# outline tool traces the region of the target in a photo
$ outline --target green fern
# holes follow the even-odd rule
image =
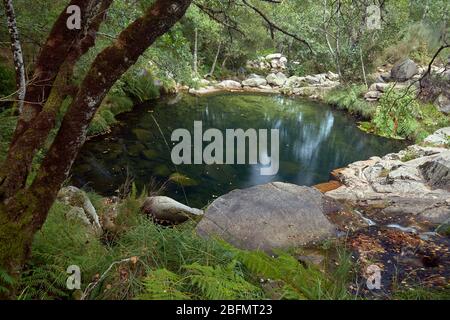
[[[8,286],[9,287],[10,287],[14,285],[16,281],[15,280],[14,278],[10,276],[10,274],[1,268],[0,269],[0,294],[8,294],[9,292]]]
[[[297,259],[288,254],[283,252],[278,252],[278,257],[271,257],[262,252],[256,251],[246,251],[235,248],[228,244],[222,243],[226,248],[235,254],[235,258],[243,263],[249,270],[249,271],[262,277],[268,279],[281,281],[283,285],[280,293],[284,299],[343,299],[349,297],[345,289],[346,281],[346,277],[337,279],[332,275],[328,275],[317,268],[313,266],[304,266],[297,261]],[[349,270],[345,270],[344,274],[348,275]]]
[[[25,300],[51,300],[68,298],[69,294],[66,288],[66,284],[67,274],[64,269],[56,265],[44,265],[40,266],[36,266],[31,269],[24,272],[21,278],[21,294],[19,298]]]
[[[137,297],[137,299],[142,300],[188,300],[192,298],[189,295],[183,292],[182,292],[184,284],[184,279],[180,276],[166,269],[158,269],[150,273],[144,281],[145,292]]]
[[[209,300],[228,300],[251,299],[262,298],[262,291],[257,287],[245,280],[243,274],[237,270],[237,266],[238,262],[235,260],[224,267],[219,265],[215,266],[203,266],[197,263],[192,264],[184,267],[191,273],[193,273],[189,278],[192,285],[199,289],[202,294],[202,297]]]

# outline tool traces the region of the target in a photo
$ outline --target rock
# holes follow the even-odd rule
[[[326,75],[328,79],[332,81],[336,81],[339,80],[339,75],[334,73],[330,71],[326,74]]]
[[[242,85],[250,87],[255,87],[267,85],[267,81],[263,78],[252,78],[250,79],[244,80],[242,83]]]
[[[396,154],[389,154],[382,158],[374,157],[368,160],[352,163],[346,168],[335,172],[334,177],[344,185],[339,188],[326,192],[325,195],[334,199],[344,202],[369,213],[375,222],[385,224],[400,224],[405,227],[414,226],[419,222],[430,232],[438,224],[450,218],[450,150],[445,148],[427,147],[414,145]],[[444,128],[437,131],[434,136],[450,134],[450,128]]]
[[[305,77],[305,81],[309,84],[320,84],[321,80],[320,78],[316,76],[311,76],[309,75]]]
[[[445,146],[449,144],[450,138],[450,127],[445,127],[447,128],[442,128],[436,131],[436,132],[424,139],[424,143],[433,145],[438,146]]]
[[[83,208],[77,207],[71,207],[71,208],[66,214],[66,218],[71,219],[75,219],[80,221],[85,225],[91,227],[92,227],[92,225],[85,212]]]
[[[174,200],[168,197],[162,196],[156,196],[152,197],[149,197],[145,200],[141,210],[146,214],[150,216],[154,221],[160,224],[167,225],[176,225],[187,221],[188,220],[194,220],[204,215],[204,213],[202,210],[189,207]]]
[[[269,61],[279,59],[280,59],[284,56],[280,53],[273,53],[275,54],[270,54],[265,57],[266,60]]]
[[[210,81],[206,79],[200,79],[198,82],[198,84],[202,87],[206,87],[210,85]]]
[[[450,153],[445,153],[432,160],[428,161],[419,167],[423,175],[429,186],[433,189],[443,189],[450,192]]]
[[[147,149],[149,150],[144,150],[143,149],[142,154],[146,159],[151,160],[152,160],[158,157],[159,155],[159,153],[157,151],[152,149]]]
[[[386,82],[390,82],[392,80],[391,73],[389,72],[385,73],[380,74],[380,78]]]
[[[305,77],[291,76],[293,77],[288,78],[285,84],[286,87],[295,88],[301,87],[301,86],[305,84]]]
[[[435,102],[435,103],[438,107],[439,111],[440,111],[446,114],[450,114],[450,98],[448,97],[443,93],[439,95]]]
[[[198,234],[202,236],[219,236],[237,246],[246,249],[259,249],[267,251],[277,248],[288,248],[303,245],[335,236],[335,227],[327,218],[327,200],[320,192],[312,188],[277,182],[275,182],[242,190],[235,190],[215,200],[208,208],[204,217],[197,227]]]
[[[225,80],[217,84],[217,87],[223,89],[231,90],[236,89],[241,89],[242,87],[241,83],[238,82],[233,80]]]
[[[391,78],[397,81],[403,82],[410,79],[415,75],[418,74],[418,68],[415,62],[410,59],[407,59],[402,61],[395,64],[391,71]]]
[[[138,140],[144,142],[148,142],[152,139],[152,135],[150,131],[144,129],[136,128],[137,129],[133,129],[132,131]]]
[[[386,92],[391,85],[386,83],[374,83],[369,87],[369,91],[375,91]]]
[[[262,79],[265,78],[261,76],[253,73],[249,75],[247,79]]]
[[[286,83],[287,79],[287,77],[282,73],[280,72],[276,74],[273,73],[269,74],[266,78],[268,84],[275,86],[281,87]]]
[[[315,97],[315,99],[319,99],[323,98],[326,93],[332,89],[332,87],[311,86],[306,86],[308,87],[295,88],[293,89],[293,93],[300,96],[305,97],[311,97],[309,98]]]
[[[377,99],[381,98],[382,94],[381,92],[377,91],[370,91],[368,92],[364,95],[365,100],[366,99]]]
[[[57,195],[58,200],[67,205],[73,207],[71,215],[81,217],[81,209],[83,212],[82,221],[87,222],[97,231],[101,231],[102,230],[96,210],[88,197],[85,192],[73,186],[69,186],[61,189]]]

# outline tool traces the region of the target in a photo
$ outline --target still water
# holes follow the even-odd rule
[[[110,134],[88,141],[83,148],[74,166],[72,174],[72,183],[80,187],[90,188],[104,195],[113,195],[123,183],[127,176],[132,176],[138,188],[151,185],[164,186],[163,194],[193,206],[202,207],[221,195],[237,188],[244,188],[273,181],[280,181],[309,186],[328,181],[330,172],[334,169],[345,166],[352,162],[399,151],[404,147],[404,143],[367,134],[359,130],[351,117],[326,105],[301,99],[250,94],[223,94],[200,98],[187,96],[178,101],[168,100],[148,103],[138,107],[132,112],[121,116],[119,125],[115,126]],[[173,165],[171,159],[171,150],[175,143],[171,141],[171,133],[178,128],[189,129],[193,137],[193,121],[203,121],[203,131],[212,128],[220,129],[224,134],[226,129],[279,129],[280,137],[280,168],[275,176],[261,176],[259,165]]]

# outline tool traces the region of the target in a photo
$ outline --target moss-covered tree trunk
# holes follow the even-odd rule
[[[55,125],[55,111],[59,106],[63,93],[60,89],[52,86],[45,105],[27,110],[25,105],[24,113],[29,115],[20,121],[6,161],[1,167],[0,176],[0,267],[15,276],[27,259],[34,234],[41,228],[63,182],[67,179],[72,165],[81,147],[85,141],[88,127],[103,99],[113,85],[137,60],[156,39],[165,33],[184,15],[192,0],[157,0],[147,10],[145,14],[123,30],[115,42],[100,53],[93,62],[90,69],[78,89],[49,150],[46,154],[36,177],[29,187],[25,186],[31,164],[36,153],[46,140],[50,131]],[[67,80],[74,62],[96,42],[88,38],[86,48],[83,47],[85,38],[76,36],[80,45],[79,52],[73,58],[70,53],[61,52],[64,56],[56,72],[51,71],[54,80],[57,76]],[[103,3],[109,5],[112,0],[104,0]],[[98,31],[98,25],[94,25],[94,29]],[[58,19],[57,24],[62,22]]]

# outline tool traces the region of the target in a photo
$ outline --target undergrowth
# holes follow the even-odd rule
[[[157,226],[139,212],[143,197],[132,194],[118,206],[117,231],[110,237],[99,237],[81,222],[69,216],[70,208],[58,202],[54,205],[42,230],[37,233],[33,245],[31,258],[20,280],[20,299],[79,299],[85,293],[87,299],[298,299],[351,299],[347,291],[352,260],[345,253],[339,257],[338,268],[322,270],[315,266],[302,264],[293,256],[285,252],[277,252],[274,257],[262,252],[240,250],[225,242],[217,239],[205,239],[196,235],[193,222],[170,228]],[[73,265],[79,266],[81,271],[81,290],[71,291],[66,288],[67,268]],[[108,206],[98,206],[102,202],[99,197],[89,194],[101,216],[108,210]]]
[[[367,90],[365,86],[355,85],[337,88],[328,93],[325,98],[325,102],[335,106],[341,110],[345,110],[354,115],[364,120],[358,124],[361,130],[389,138],[402,139],[407,139],[419,144],[429,135],[433,133],[439,128],[450,126],[450,117],[440,112],[436,106],[431,103],[424,103],[417,99],[415,91],[398,90],[389,90],[383,95],[378,103],[370,103],[364,100],[363,96]]]
[[[337,109],[346,111],[364,120],[370,120],[374,116],[376,109],[374,105],[364,100],[364,94],[367,90],[366,86],[360,85],[354,85],[346,87],[337,88],[329,92],[325,97],[325,102],[326,102],[337,107]]]

